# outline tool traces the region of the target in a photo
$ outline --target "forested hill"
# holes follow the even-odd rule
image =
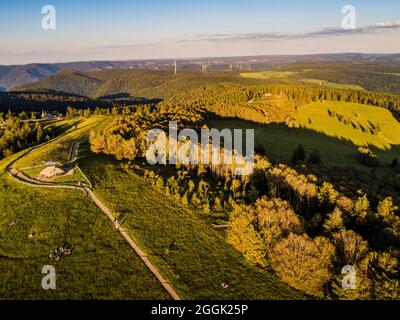
[[[57,74],[38,81],[31,84],[20,87],[23,89],[26,88],[44,88],[60,92],[64,92],[66,93],[89,97],[97,88],[103,84],[103,81],[87,74],[86,74],[72,70],[64,70]]]
[[[71,70],[68,70],[42,80],[23,86],[17,90],[22,90],[44,88],[76,95],[81,95],[93,98],[102,98],[119,95],[149,98],[159,98],[163,99],[184,92],[188,92],[199,87],[217,83],[235,83],[243,85],[257,84],[259,81],[243,78],[236,74],[225,72],[211,72],[204,75],[199,73],[185,72],[181,72],[176,75],[172,72],[168,71],[136,70],[107,70],[82,73]]]
[[[65,113],[68,107],[72,107],[76,109],[85,109],[89,108],[93,110],[96,108],[105,108],[120,107],[144,104],[152,104],[159,101],[157,100],[135,99],[93,99],[83,96],[50,90],[40,89],[28,89],[30,90],[7,92],[0,92],[0,112],[6,113],[10,111],[15,113],[19,113],[23,111],[34,112],[40,112],[44,111]]]
[[[392,112],[396,118],[400,119],[400,95],[366,92],[367,91],[348,90],[306,86],[290,85],[260,85],[243,87],[238,85],[219,84],[193,90],[190,93],[180,94],[165,100],[164,104],[167,108],[172,106],[178,108],[203,110],[204,112],[227,118],[240,118],[259,123],[282,122],[290,122],[291,117],[297,108],[310,102],[327,100],[334,101],[352,102],[386,108]]]

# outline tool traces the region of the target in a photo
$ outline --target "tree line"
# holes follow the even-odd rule
[[[50,140],[54,133],[53,133],[51,129],[44,129],[38,121],[33,124],[28,122],[22,122],[21,118],[25,118],[24,113],[20,117],[9,112],[6,114],[0,113],[0,159],[6,157],[10,156],[15,153],[22,150],[37,144]]]

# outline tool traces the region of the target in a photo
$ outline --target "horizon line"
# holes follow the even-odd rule
[[[194,60],[222,58],[240,58],[263,57],[293,57],[312,56],[343,55],[347,54],[360,55],[383,56],[400,55],[400,51],[395,53],[377,53],[355,52],[340,52],[334,53],[330,52],[322,53],[298,54],[283,54],[261,55],[238,55],[226,56],[227,55],[220,56],[209,56],[187,57],[182,58],[166,57],[153,58],[133,59],[116,59],[85,60],[73,60],[69,61],[49,62],[34,62],[18,64],[0,64],[0,66],[6,67],[19,66],[25,66],[35,64],[39,65],[54,64],[86,63],[95,62],[123,62],[146,61],[169,60],[175,61],[173,60],[179,61]]]

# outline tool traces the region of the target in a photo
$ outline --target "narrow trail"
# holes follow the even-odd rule
[[[18,171],[14,168],[14,164],[19,160],[29,154],[33,149],[19,158],[16,159],[7,166],[7,173],[18,182],[32,187],[51,188],[62,188],[79,190],[84,192],[88,197],[111,221],[122,236],[143,262],[164,288],[174,300],[182,300],[179,296],[168,282],[151,262],[146,254],[128,234],[122,226],[117,222],[109,208],[98,198],[90,187],[77,185],[70,185],[59,183],[52,183],[43,181],[29,177],[23,173]],[[76,161],[77,152],[80,142],[77,142],[73,144],[71,152],[70,162]]]

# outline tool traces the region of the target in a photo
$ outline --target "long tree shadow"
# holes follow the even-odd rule
[[[341,137],[333,137],[317,131],[302,127],[298,128],[290,128],[284,124],[274,123],[266,125],[244,120],[233,118],[228,118],[214,117],[206,122],[210,128],[223,129],[255,129],[255,143],[262,144],[265,150],[265,154],[271,161],[289,163],[294,151],[299,144],[303,144],[308,154],[314,150],[319,150],[324,163],[333,165],[344,166],[351,166],[356,167],[365,171],[370,171],[371,169],[358,162],[357,157],[359,146],[355,145],[351,140]],[[400,145],[391,145],[386,149],[381,149],[372,144],[368,143],[366,146],[381,159],[381,168],[389,167],[395,157],[400,157]],[[243,136],[245,140],[245,132],[243,131]]]

